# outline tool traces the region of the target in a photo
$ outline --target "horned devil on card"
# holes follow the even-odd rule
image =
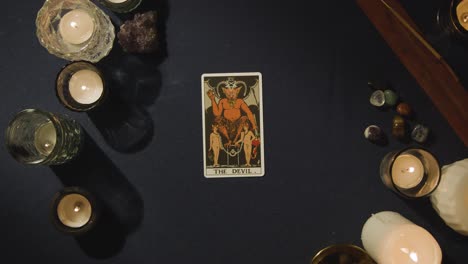
[[[239,75],[203,75],[203,81],[204,101],[205,151],[205,174],[213,174],[220,177],[225,176],[262,176],[263,170],[262,136],[261,95],[261,74]]]

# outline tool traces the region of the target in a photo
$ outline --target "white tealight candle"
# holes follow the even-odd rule
[[[95,25],[92,17],[84,10],[77,9],[69,12],[62,17],[59,23],[59,32],[65,42],[72,44],[78,45],[83,43],[89,40],[93,34]]]
[[[393,181],[397,187],[404,189],[409,189],[415,187],[420,184],[423,178],[424,174],[424,167],[421,161],[416,157],[412,155],[408,154],[402,154],[396,158],[393,164],[392,169],[392,177]]]
[[[60,221],[66,226],[73,228],[78,228],[82,227],[88,223],[91,218],[92,212],[92,208],[91,204],[87,198],[82,195],[78,194],[70,194],[63,197],[60,201],[57,207],[57,214]]]
[[[90,70],[81,70],[73,74],[69,82],[69,91],[72,98],[77,102],[81,104],[90,104],[94,103],[100,99],[103,93],[104,85],[102,80],[99,74],[94,71]]]
[[[53,150],[56,144],[57,135],[56,132],[55,128],[52,122],[50,121],[43,125],[38,128],[35,132],[34,141],[35,146],[38,152],[45,156],[48,156]]]
[[[380,264],[440,264],[442,260],[442,253],[439,245],[432,235],[424,229],[414,224],[399,214],[394,212],[380,212],[368,219],[362,230],[362,240],[364,248],[375,261]]]
[[[456,13],[460,24],[461,24],[464,29],[468,31],[468,1],[461,1],[458,5],[456,9]]]
[[[123,3],[129,1],[127,0],[106,0],[109,2],[113,3],[117,3],[118,4],[119,3]]]

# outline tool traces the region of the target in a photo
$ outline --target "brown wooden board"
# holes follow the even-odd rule
[[[395,0],[357,0],[358,4],[374,25],[404,65],[417,81],[463,142],[468,147],[468,93],[459,81],[452,69],[428,43],[422,36],[420,32],[399,2]]]

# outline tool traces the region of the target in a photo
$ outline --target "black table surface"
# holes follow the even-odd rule
[[[39,43],[35,35],[35,17],[43,1],[23,0],[3,2],[4,14],[0,17],[1,65],[0,137],[14,113],[26,108],[38,108],[67,115],[78,120],[95,143],[93,151],[85,153],[88,162],[53,168],[42,166],[25,166],[14,161],[3,146],[0,150],[0,185],[1,263],[225,263],[307,263],[318,250],[331,244],[350,243],[362,246],[360,237],[363,224],[372,213],[389,210],[398,212],[431,232],[444,250],[444,263],[465,263],[468,256],[468,240],[447,227],[432,208],[429,200],[407,201],[399,198],[382,184],[378,172],[379,163],[386,153],[408,146],[391,138],[387,147],[375,146],[364,139],[363,132],[368,125],[377,124],[389,134],[394,111],[378,111],[368,103],[371,90],[366,86],[369,79],[391,83],[405,101],[415,109],[418,121],[427,124],[434,131],[431,141],[426,147],[445,165],[467,157],[467,150],[426,95],[392,52],[354,1],[314,1],[298,0],[284,1],[250,0],[196,1],[188,0],[151,2],[146,0],[144,7],[157,7],[161,13],[164,57],[121,55],[117,47],[100,64],[130,83],[123,89],[116,89],[129,107],[106,112],[107,117],[126,115],[128,108],[150,118],[151,137],[136,149],[124,151],[115,146],[123,142],[109,141],[101,127],[103,118],[67,110],[57,100],[54,90],[55,75],[67,62],[50,55]],[[205,179],[203,175],[201,95],[200,78],[203,73],[258,72],[263,74],[266,174],[263,178]],[[64,187],[78,183],[90,188],[109,204],[113,212],[106,218],[109,222],[88,236],[77,238],[64,235],[55,230],[50,220],[50,205],[53,195]],[[462,46],[449,42],[433,28],[437,1],[405,1],[405,7],[465,82],[468,54]],[[119,17],[114,16],[115,23],[120,23]]]

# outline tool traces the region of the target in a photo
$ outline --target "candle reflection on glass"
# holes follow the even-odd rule
[[[42,155],[46,156],[50,155],[54,148],[56,144],[57,136],[55,128],[52,122],[50,121],[49,121],[38,128],[35,133],[34,142],[36,148]]]

